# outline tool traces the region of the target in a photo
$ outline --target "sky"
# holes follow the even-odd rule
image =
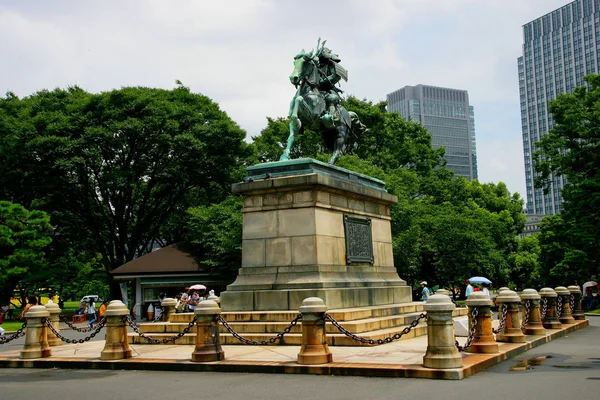
[[[349,71],[349,81],[342,86],[345,93],[376,102],[385,99],[387,94],[406,85],[424,84],[467,90],[474,110],[480,182],[504,182],[510,191],[525,195],[525,185],[517,70],[517,59],[522,53],[522,25],[568,3],[568,0],[197,0],[127,0],[19,1],[0,0],[0,97],[10,90],[22,98],[39,90],[77,85],[91,92],[102,92],[126,86],[174,88],[178,79],[193,91],[210,97],[247,132],[249,141],[266,126],[266,117],[286,116],[290,100],[296,91],[287,79],[293,68],[293,56],[301,50],[314,48],[319,37],[327,40],[328,47],[341,56],[343,66]]]

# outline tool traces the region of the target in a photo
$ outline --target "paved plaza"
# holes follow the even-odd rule
[[[88,400],[129,400],[133,398],[157,399],[198,397],[228,400],[241,398],[250,399],[272,400],[293,397],[299,399],[325,398],[329,400],[421,398],[437,398],[448,400],[495,396],[508,399],[541,398],[548,400],[579,399],[577,400],[597,399],[600,377],[600,317],[589,317],[591,326],[533,349],[461,381],[359,377],[202,372],[189,372],[88,370],[40,369],[0,369],[0,397],[8,399],[20,398],[25,399],[42,398],[46,400],[56,400],[84,398]],[[524,370],[510,371],[516,366],[528,360],[541,358],[551,356],[539,365]]]

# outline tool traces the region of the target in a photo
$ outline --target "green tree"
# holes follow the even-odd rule
[[[8,177],[0,176],[0,187],[7,198],[31,197],[34,207],[51,212],[53,223],[62,234],[85,246],[89,255],[101,254],[106,272],[148,251],[156,240],[169,242],[183,238],[185,213],[188,208],[222,201],[230,192],[230,183],[241,180],[241,166],[251,154],[251,147],[244,142],[245,133],[211,100],[180,85],[172,90],[130,87],[98,94],[90,94],[75,86],[66,90],[42,91],[21,100],[10,94],[0,102],[0,135],[3,153],[16,152],[18,156],[0,161],[1,171],[14,171]],[[25,195],[20,188],[27,188]]]
[[[224,278],[234,279],[241,265],[242,237],[242,196],[231,196],[222,202],[206,206],[192,208],[188,210],[189,217],[187,242],[195,245],[198,256],[203,265],[208,267],[209,271]]]
[[[550,190],[550,178],[553,174],[566,176],[568,183],[561,192],[564,202],[562,233],[568,244],[554,269],[550,271],[552,275],[571,280],[598,277],[599,273],[598,266],[600,262],[599,234],[600,218],[598,211],[600,207],[600,75],[589,75],[584,78],[587,86],[576,88],[572,94],[563,94],[551,103],[550,108],[555,125],[553,129],[538,142],[539,149],[535,154],[534,166],[539,175],[535,184],[545,186],[546,190]]]
[[[0,301],[3,305],[8,301],[17,287],[20,291],[22,299],[34,291],[44,283],[38,281],[36,286],[23,285],[23,281],[26,277],[44,269],[47,265],[44,251],[51,241],[50,234],[52,228],[47,214],[41,211],[35,210],[29,211],[20,205],[5,201],[0,201]],[[30,282],[34,280],[30,276]],[[39,277],[40,273],[35,275]]]
[[[538,235],[526,236],[518,240],[517,245],[517,251],[510,254],[509,261],[511,266],[510,273],[510,280],[511,286],[516,286],[519,288],[536,288],[544,283],[542,279],[540,259],[540,254],[541,250],[538,239]]]

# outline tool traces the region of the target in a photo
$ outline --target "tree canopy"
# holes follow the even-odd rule
[[[551,219],[542,225],[542,239],[541,243],[547,270],[556,278],[585,280],[599,277],[600,249],[598,245],[600,241],[600,215],[598,211],[600,207],[600,75],[588,75],[585,79],[587,85],[575,89],[573,93],[560,95],[549,107],[556,126],[538,142],[534,166],[539,175],[536,179],[536,183],[550,190],[550,178],[552,174],[565,176],[568,182],[561,192],[564,203],[564,209],[559,218]],[[548,241],[552,237],[561,237],[562,243]],[[559,252],[557,247],[562,247]]]
[[[229,195],[231,182],[241,180],[242,166],[252,152],[245,140],[245,132],[208,98],[180,85],[171,90],[136,87],[129,87],[97,94],[89,93],[77,87],[38,92],[22,99],[10,93],[0,100],[0,198],[17,202],[29,207],[47,211],[57,233],[73,248],[85,248],[90,259],[99,254],[106,272],[149,251],[154,242],[169,243],[183,239],[185,232],[185,217],[187,208],[219,202]]]

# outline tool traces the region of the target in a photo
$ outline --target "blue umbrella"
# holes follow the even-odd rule
[[[470,282],[473,283],[480,283],[491,284],[492,282],[488,279],[484,277],[477,276],[469,279]]]

